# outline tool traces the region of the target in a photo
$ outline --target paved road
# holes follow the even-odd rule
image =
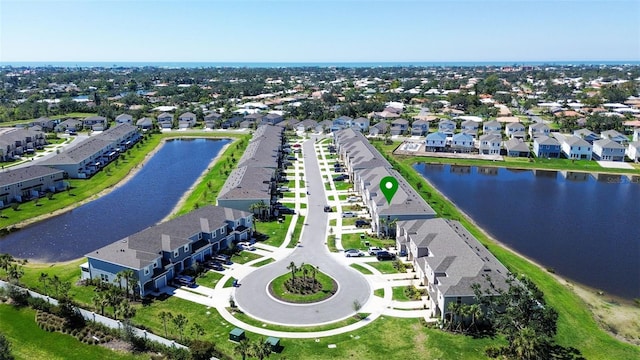
[[[356,299],[364,306],[372,293],[368,283],[360,273],[346,265],[329,252],[325,245],[328,216],[322,209],[326,203],[326,196],[313,140],[309,140],[302,144],[305,164],[305,180],[311,195],[309,196],[306,220],[302,234],[302,244],[289,256],[282,260],[263,267],[241,279],[241,286],[235,291],[235,300],[240,309],[254,317],[268,322],[295,325],[305,325],[326,323],[346,318],[354,313],[353,304]],[[320,303],[304,305],[300,304],[293,305],[280,302],[272,298],[267,291],[268,284],[273,278],[288,272],[286,268],[292,260],[298,265],[302,262],[319,266],[321,271],[333,277],[339,284],[338,292],[331,298]]]

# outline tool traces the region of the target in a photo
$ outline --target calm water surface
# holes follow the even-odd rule
[[[139,231],[157,223],[169,214],[182,196],[229,140],[215,140],[195,139],[168,141],[142,168],[135,176],[109,194],[66,213],[43,221],[11,234],[0,239],[0,253],[9,253],[16,257],[34,259],[47,262],[64,261],[81,257],[95,249]],[[65,192],[56,196],[68,196]]]
[[[552,268],[559,274],[584,284],[624,298],[640,298],[640,227],[637,222],[640,215],[640,178],[611,175],[602,175],[545,171],[520,170],[444,165],[417,164],[413,167],[495,238],[547,267]]]

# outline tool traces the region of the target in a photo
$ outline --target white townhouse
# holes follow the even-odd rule
[[[480,136],[479,143],[479,150],[480,154],[489,155],[499,155],[501,150],[501,144],[502,140],[500,136],[493,134],[487,134]]]
[[[632,140],[635,142],[636,141],[640,141],[640,127],[634,129],[633,134]]]
[[[456,128],[456,123],[453,121],[446,119],[444,119],[439,122],[438,127],[438,132],[443,133],[448,136],[452,136],[455,132]]]
[[[492,120],[484,123],[483,124],[483,133],[501,132],[502,128],[502,125],[496,120]]]
[[[474,150],[474,138],[470,134],[463,132],[453,134],[451,147],[454,151],[459,152],[470,152]]]
[[[525,128],[523,124],[518,122],[514,122],[516,123],[508,123],[505,128],[505,132],[507,136],[511,139],[515,138],[524,139],[526,136]]]
[[[550,127],[543,123],[536,123],[529,126],[529,130],[528,132],[531,139],[532,139],[539,136],[549,136],[550,132]]]
[[[566,136],[561,143],[561,149],[566,158],[571,159],[588,160],[592,160],[592,145],[585,140],[579,137],[575,136]]]
[[[629,158],[633,161],[638,162],[640,161],[640,140],[636,141],[635,141],[628,144],[627,152],[626,153]]]

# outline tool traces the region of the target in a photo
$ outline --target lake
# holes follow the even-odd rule
[[[183,195],[194,183],[229,140],[192,139],[167,141],[151,159],[129,180],[106,195],[63,214],[42,221],[0,238],[0,253],[8,253],[18,258],[25,258],[48,262],[58,262],[79,258],[96,249],[153,225],[159,222],[169,214]],[[64,192],[56,196],[67,196]]]
[[[602,291],[628,299],[640,298],[640,227],[637,222],[640,211],[640,177],[570,172],[519,170],[500,168],[463,166],[419,163],[414,168],[496,239],[562,276]]]

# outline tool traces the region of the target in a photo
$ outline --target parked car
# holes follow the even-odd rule
[[[280,214],[288,214],[292,215],[295,214],[295,210],[286,207],[282,207],[277,209],[278,210]]]
[[[332,210],[331,206],[327,205],[325,205],[324,208],[324,212],[332,212]]]
[[[297,159],[297,157],[295,156],[287,156],[287,158],[285,159],[292,161],[296,161]]]
[[[248,242],[240,242],[236,245],[242,250],[255,251],[256,249],[255,247]]]
[[[195,287],[196,285],[195,280],[193,277],[185,275],[178,275],[175,279],[176,283],[182,286]]]
[[[228,255],[218,254],[220,255],[217,255],[212,259],[226,265],[231,265],[233,264]]]
[[[355,225],[357,228],[362,227],[369,226],[370,224],[368,221],[359,219],[360,220],[356,220]]]
[[[368,250],[369,255],[376,256],[378,252],[383,251],[383,249],[379,247],[369,247]]]
[[[291,190],[286,186],[280,186],[282,187],[278,187],[278,191],[283,192],[287,192]]]
[[[299,148],[302,146],[298,143],[296,143],[291,146],[294,148]]]
[[[378,251],[376,254],[376,256],[377,260],[381,261],[386,260],[394,260],[396,256],[395,255],[395,254],[382,250],[384,251]]]
[[[347,198],[347,201],[350,202],[356,202],[360,200],[360,197],[356,196],[351,196]]]
[[[345,252],[346,257],[361,257],[365,255],[364,252],[361,251],[357,249],[346,249]]]
[[[224,269],[224,268],[220,262],[212,260],[210,260],[204,263],[205,267],[206,267],[213,270],[219,271],[223,271]]]
[[[342,215],[343,218],[347,218],[356,217],[356,214],[354,212],[348,211],[347,212],[343,212]]]
[[[341,175],[336,176],[332,179],[335,181],[343,181],[348,178],[345,174],[341,174]]]

